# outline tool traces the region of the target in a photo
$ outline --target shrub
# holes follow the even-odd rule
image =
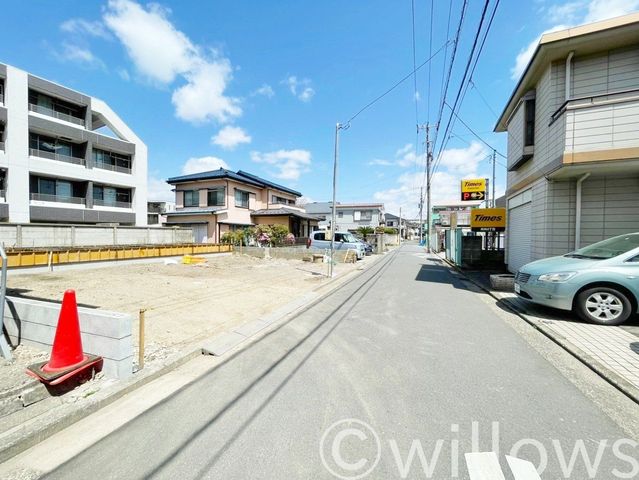
[[[357,229],[357,232],[360,236],[365,237],[367,236],[365,235],[373,234],[375,230],[374,229],[373,227],[367,226],[362,226]]]

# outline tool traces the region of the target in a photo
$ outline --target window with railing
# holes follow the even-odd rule
[[[31,200],[80,204],[85,204],[86,186],[86,182],[75,182],[68,180],[46,177],[30,176],[30,190]]]
[[[220,188],[209,189],[207,192],[207,206],[224,206],[226,202],[225,201],[225,187],[218,187]]]
[[[78,125],[85,126],[85,116],[86,107],[79,106],[50,96],[33,90],[29,90],[29,110],[38,113],[49,116]]]
[[[294,205],[295,201],[284,197],[273,195],[272,196],[272,203],[277,204],[290,205]]]
[[[132,160],[130,155],[122,154],[94,148],[93,151],[93,156],[94,166],[97,168],[130,174],[132,170]]]
[[[85,165],[84,153],[86,146],[55,138],[30,132],[29,137],[29,155],[80,165]]]
[[[97,206],[102,206],[122,208],[131,208],[132,193],[130,189],[114,187],[105,185],[93,185],[93,203]]]

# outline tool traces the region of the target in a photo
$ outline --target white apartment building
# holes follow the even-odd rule
[[[336,202],[336,231],[349,231],[356,232],[359,227],[369,227],[373,228],[385,225],[385,215],[384,204],[374,203],[342,203]],[[319,216],[323,218],[319,223],[320,228],[326,228],[330,226],[332,211],[332,202],[313,202],[307,203],[304,207],[307,213]]]
[[[0,64],[0,221],[15,223],[53,223],[84,224],[113,223],[128,225],[145,226],[147,222],[147,147],[121,119],[102,101],[32,75],[12,66]]]
[[[544,34],[497,123],[495,131],[508,133],[508,151],[507,200],[508,216],[506,260],[509,269],[514,272],[530,261],[565,253],[609,237],[639,230],[639,14],[636,13],[570,29]]]

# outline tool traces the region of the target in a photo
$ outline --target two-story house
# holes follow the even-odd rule
[[[633,14],[543,35],[525,71],[519,81],[496,125],[495,132],[508,132],[507,199],[508,217],[506,259],[509,269],[514,272],[527,262],[555,255],[560,255],[611,236],[639,230],[639,14]]]
[[[297,199],[302,196],[300,192],[277,184],[241,170],[234,172],[221,168],[217,170],[169,178],[167,182],[175,187],[176,209],[172,212],[167,212],[167,226],[174,225],[192,228],[197,242],[218,243],[225,232],[257,225],[285,225],[296,238],[307,238],[310,232],[317,228],[318,221],[317,217],[306,213],[304,209],[296,206]]]
[[[385,215],[384,204],[372,203],[342,203],[336,202],[336,231],[347,231],[356,232],[359,227],[376,227],[385,225]],[[332,202],[313,202],[305,205],[306,212],[320,216],[324,219],[319,223],[320,227],[329,227],[332,214]]]
[[[33,75],[9,65],[0,64],[0,220],[15,223],[35,222],[92,224],[107,223],[144,226],[147,221],[147,148],[128,126],[102,101]]]

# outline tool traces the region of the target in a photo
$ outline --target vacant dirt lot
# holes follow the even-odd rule
[[[138,311],[146,308],[146,361],[163,358],[203,339],[235,327],[273,311],[325,282],[326,264],[314,264],[297,260],[261,259],[246,256],[234,255],[209,258],[207,263],[198,265],[171,264],[167,265],[160,263],[117,265],[105,267],[69,270],[38,274],[10,275],[8,281],[9,293],[37,299],[60,301],[65,289],[75,289],[78,303],[84,306],[127,313],[134,316],[133,328],[134,344],[137,348]],[[361,266],[362,262],[355,264],[340,264],[335,267],[338,275]]]

